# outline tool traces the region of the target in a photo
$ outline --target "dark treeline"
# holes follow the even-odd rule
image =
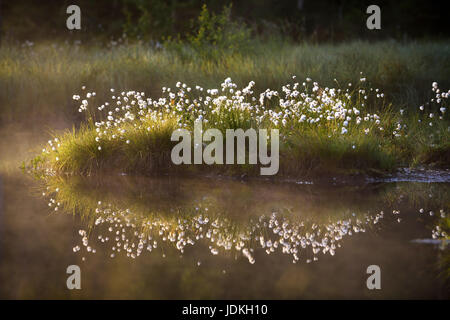
[[[302,0],[247,0],[241,1],[219,0],[95,0],[42,0],[36,1],[26,0],[0,1],[0,31],[3,38],[18,40],[52,39],[73,34],[80,38],[106,38],[117,37],[125,33],[130,37],[158,40],[168,37],[183,36],[192,29],[192,24],[201,11],[202,5],[206,3],[210,12],[220,12],[224,6],[232,3],[232,20],[248,25],[254,35],[267,36],[283,35],[295,41],[339,41],[358,38],[367,39],[393,38],[397,39],[446,38],[450,35],[449,20],[449,6],[446,1],[414,0],[336,0],[332,1]],[[65,26],[67,16],[66,9],[69,4],[76,4],[80,6],[82,15],[82,30],[70,32]],[[375,31],[366,29],[366,20],[368,16],[365,9],[373,3],[381,7],[382,29]]]

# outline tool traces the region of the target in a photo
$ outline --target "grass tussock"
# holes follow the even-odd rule
[[[153,129],[151,133],[143,129],[137,129],[133,126],[129,124],[124,125],[122,129],[127,131],[124,136],[125,142],[116,140],[106,140],[99,149],[96,139],[97,133],[92,123],[82,124],[79,130],[67,131],[55,139],[55,145],[59,145],[57,156],[53,157],[48,157],[44,156],[38,159],[41,163],[47,161],[51,168],[57,171],[74,172],[88,174],[99,171],[106,170],[113,168],[125,172],[138,172],[147,173],[162,169],[170,162],[170,153],[172,146],[170,139],[171,134],[176,128],[176,122],[172,119],[168,119],[157,123],[148,120],[145,125],[152,125]],[[35,161],[36,165],[39,165],[39,161]]]
[[[361,75],[356,83],[333,87],[323,86],[309,78],[299,82],[295,77],[279,91],[269,89],[257,95],[255,91],[255,82],[250,81],[247,86],[241,88],[228,77],[218,89],[205,89],[198,85],[192,88],[179,81],[174,89],[162,87],[163,97],[157,99],[146,96],[144,92],[134,91],[120,92],[110,89],[111,98],[99,105],[96,93],[83,90],[81,95],[74,95],[73,99],[79,103],[78,112],[86,114],[87,120],[79,129],[55,136],[43,150],[42,154],[31,162],[34,168],[44,168],[53,172],[90,173],[109,170],[144,174],[174,171],[194,171],[203,173],[207,170],[230,174],[257,174],[257,166],[245,165],[234,166],[214,165],[173,165],[170,155],[175,142],[171,142],[171,134],[178,129],[193,129],[195,123],[201,122],[204,129],[217,128],[224,134],[226,129],[278,129],[280,133],[280,176],[306,176],[316,174],[326,174],[381,173],[391,171],[401,166],[412,166],[432,163],[448,166],[449,126],[447,107],[448,93],[440,91],[437,83],[433,83],[432,90],[438,96],[414,112],[394,110],[380,89],[371,87],[365,76]]]

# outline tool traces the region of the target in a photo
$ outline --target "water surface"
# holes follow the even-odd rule
[[[242,181],[220,178],[183,178],[166,177],[151,178],[120,176],[84,177],[51,177],[38,181],[25,174],[10,173],[2,175],[1,188],[2,196],[0,218],[0,298],[107,298],[174,299],[360,298],[367,299],[390,298],[449,298],[449,251],[444,238],[449,225],[448,219],[450,183],[403,182],[399,181],[336,186],[266,181]],[[81,267],[81,290],[68,290],[66,286],[66,267],[73,264]],[[381,290],[367,290],[367,267],[374,264],[381,267]]]

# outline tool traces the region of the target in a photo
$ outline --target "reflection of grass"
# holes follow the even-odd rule
[[[446,241],[450,240],[450,201],[450,185],[447,183],[436,183],[432,184],[424,183],[402,182],[394,184],[394,188],[389,188],[383,192],[383,197],[388,205],[392,206],[407,205],[413,208],[422,215],[429,216],[431,211],[437,217],[437,221],[433,229],[431,237],[442,240],[443,250],[438,252],[439,258],[438,264],[439,274],[444,280],[447,287],[450,287],[450,257],[448,245]],[[438,236],[436,228],[439,228]]]
[[[439,262],[439,266],[441,271],[440,275],[445,281],[446,289],[450,291],[450,256],[449,250],[448,246],[450,245],[446,242],[443,246],[445,251],[440,256],[441,258]],[[440,231],[445,232],[447,236],[442,241],[450,241],[450,217],[447,210],[447,216],[439,221],[438,225],[441,229]]]
[[[304,215],[317,216],[326,212],[332,213],[338,209],[345,209],[358,211],[376,204],[378,200],[377,193],[372,193],[368,191],[373,197],[364,196],[364,199],[355,195],[359,189],[351,187],[335,190],[331,188],[317,188],[313,186],[298,186],[257,182],[249,184],[231,180],[222,180],[218,182],[207,179],[179,179],[151,178],[103,176],[88,177],[70,176],[51,176],[44,179],[45,185],[52,193],[58,189],[54,195],[62,203],[69,203],[71,208],[79,207],[84,202],[84,208],[90,208],[93,212],[99,201],[110,203],[125,208],[133,208],[145,215],[145,211],[166,211],[165,215],[171,215],[170,209],[194,207],[208,203],[224,214],[232,216],[238,219],[243,216],[256,217],[263,211],[269,212],[278,208],[287,208],[291,211],[300,211]],[[326,197],[329,201],[323,203],[322,198]]]
[[[325,249],[332,255],[343,237],[362,231],[372,229],[374,223],[384,216],[379,212],[384,209],[385,215],[391,215],[392,209],[404,209],[421,203],[422,193],[441,192],[440,190],[427,190],[420,186],[388,186],[330,188],[263,183],[244,184],[236,181],[222,181],[218,184],[211,180],[192,179],[179,179],[173,180],[124,177],[98,177],[93,178],[53,176],[45,179],[45,196],[49,198],[52,209],[72,212],[81,216],[87,227],[86,241],[94,242],[98,234],[103,238],[108,235],[118,243],[135,248],[127,254],[137,256],[147,245],[146,239],[156,248],[152,241],[158,241],[159,249],[172,244],[183,253],[184,246],[205,240],[213,254],[219,254],[219,249],[227,252],[237,249],[253,263],[253,249],[261,248],[267,251],[266,243],[278,243],[278,249],[293,255],[294,260],[298,259],[296,250],[311,249],[315,255]],[[445,194],[443,199],[434,196],[433,208],[445,208]],[[404,197],[418,192],[418,197]],[[113,242],[111,246],[122,246]],[[307,255],[307,259],[314,258]]]
[[[450,210],[450,202],[447,201],[450,199],[450,188],[449,184],[443,183],[436,183],[432,184],[413,182],[398,182],[384,192],[383,198],[387,204],[392,205],[405,203],[415,208],[423,208],[428,211],[433,210],[438,213],[441,208],[448,213]]]
[[[75,212],[92,221],[97,217],[95,209],[99,207],[98,200],[104,205],[109,204],[117,208],[128,209],[136,215],[157,217],[165,219],[170,218],[186,217],[201,210],[213,218],[226,217],[240,224],[256,219],[263,214],[269,215],[273,212],[277,212],[291,219],[322,224],[328,222],[350,217],[355,213],[360,219],[367,214],[376,214],[381,210],[396,209],[400,206],[423,208],[439,213],[439,209],[446,211],[450,209],[447,202],[449,190],[445,184],[432,185],[417,183],[405,183],[391,184],[369,187],[346,187],[334,188],[310,186],[298,186],[287,184],[255,183],[244,184],[236,181],[223,181],[219,183],[205,179],[181,179],[167,180],[163,178],[152,179],[132,177],[71,177],[55,176],[45,178],[45,192],[47,197],[52,197],[66,211]]]
[[[265,187],[245,186],[238,182],[224,182],[219,186],[212,181],[182,180],[171,182],[160,180],[111,179],[72,177],[53,176],[47,177],[45,196],[50,198],[50,206],[57,211],[70,211],[78,214],[86,221],[88,233],[82,232],[84,246],[90,251],[89,240],[95,240],[93,234],[97,231],[108,229],[110,235],[116,237],[117,246],[126,242],[126,247],[138,248],[137,251],[127,251],[127,255],[134,257],[140,255],[147,240],[156,248],[154,241],[158,241],[160,247],[165,246],[164,242],[173,243],[182,253],[184,247],[204,239],[209,243],[212,254],[219,254],[219,247],[227,252],[231,250],[242,250],[242,254],[253,264],[253,250],[269,242],[278,243],[283,252],[293,254],[294,259],[298,260],[296,252],[289,249],[298,246],[301,240],[304,246],[314,244],[321,245],[319,238],[339,226],[345,229],[345,233],[355,227],[360,229],[365,223],[366,211],[354,213],[351,207],[341,211],[335,206],[312,204],[307,202],[311,196],[307,189],[287,196],[283,189],[264,202],[259,201]],[[301,212],[294,208],[288,208],[301,198]],[[275,234],[276,228],[290,234],[288,238]],[[342,194],[332,194],[330,198],[339,199]],[[326,248],[334,254],[335,244]],[[338,233],[336,242],[343,237]],[[285,248],[286,241],[292,244]],[[317,240],[311,235],[317,233]],[[348,224],[340,225],[345,220]],[[327,231],[328,225],[333,227]]]
[[[373,193],[373,200],[366,196],[363,201],[355,198],[353,188],[337,191],[323,189],[323,193],[307,187],[303,189],[264,185],[248,185],[232,181],[224,181],[219,185],[212,181],[184,179],[168,182],[163,179],[146,179],[122,177],[99,177],[93,178],[55,176],[46,178],[45,189],[46,198],[53,199],[52,207],[59,211],[72,212],[81,216],[90,228],[94,227],[96,220],[104,215],[104,209],[109,208],[115,212],[121,212],[131,219],[135,219],[145,230],[148,222],[156,222],[174,230],[178,227],[180,219],[190,221],[200,215],[208,217],[210,221],[220,221],[221,232],[228,237],[235,237],[240,233],[250,231],[261,216],[269,217],[274,212],[294,223],[301,222],[308,228],[314,224],[322,225],[350,218],[364,220],[364,216],[369,212],[376,213],[376,209],[369,206],[376,205],[378,196]],[[328,201],[320,201],[326,194]],[[266,201],[261,201],[262,195]]]

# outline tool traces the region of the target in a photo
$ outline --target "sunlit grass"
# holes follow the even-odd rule
[[[159,50],[143,44],[131,44],[110,48],[100,45],[81,45],[58,43],[37,43],[30,47],[22,47],[5,43],[0,47],[0,121],[23,121],[26,113],[26,119],[47,119],[61,114],[71,119],[77,115],[68,98],[84,84],[94,89],[105,98],[110,87],[120,90],[132,89],[144,91],[151,96],[160,95],[160,88],[176,81],[195,83],[204,87],[214,87],[228,75],[241,87],[252,80],[256,82],[256,90],[263,91],[268,88],[279,89],[294,74],[301,78],[311,77],[324,85],[331,86],[334,78],[345,83],[355,80],[355,76],[362,70],[375,87],[383,89],[389,99],[397,107],[416,108],[427,92],[425,88],[434,80],[446,87],[450,86],[447,78],[450,71],[450,46],[445,42],[415,43],[403,43],[388,41],[374,43],[364,42],[353,42],[336,45],[326,44],[320,45],[284,43],[280,41],[254,42],[250,52],[245,51],[224,56],[218,61],[212,61],[193,56],[187,59],[169,51]]]
[[[439,98],[414,111],[394,110],[382,91],[368,86],[366,77],[360,75],[359,81],[340,87],[324,87],[309,78],[298,82],[296,76],[279,91],[269,89],[257,95],[254,90],[255,84],[252,80],[247,86],[240,88],[229,77],[220,85],[220,89],[206,89],[197,85],[192,87],[177,81],[175,89],[162,87],[163,97],[157,98],[148,97],[144,92],[110,90],[111,98],[99,103],[97,93],[88,91],[83,87],[80,94],[73,95],[79,112],[86,114],[87,120],[81,127],[55,136],[43,150],[42,154],[31,163],[33,168],[41,167],[56,173],[77,173],[88,174],[97,172],[114,171],[148,174],[167,172],[177,168],[171,162],[170,153],[174,144],[171,140],[172,133],[179,128],[193,129],[195,123],[202,122],[204,129],[217,128],[224,134],[227,129],[278,129],[280,133],[280,175],[294,177],[322,174],[386,173],[400,167],[430,164],[447,166],[450,134],[446,107],[449,93],[440,91],[437,83],[433,83],[432,89]],[[197,172],[216,171],[232,174],[254,174],[256,166],[183,166],[177,167],[185,172],[196,168]]]
[[[155,100],[162,96],[161,88],[179,82],[214,88],[229,75],[240,89],[252,81],[256,82],[253,88],[256,96],[268,88],[279,91],[295,74],[301,81],[309,77],[320,83],[320,88],[345,88],[349,82],[356,86],[363,71],[372,88],[384,91],[383,104],[369,100],[361,109],[361,97],[350,101],[351,106],[379,116],[384,132],[380,132],[374,121],[365,123],[365,128],[370,130],[370,134],[363,134],[358,126],[349,127],[345,136],[334,131],[342,125],[331,121],[326,124],[310,126],[290,121],[285,125],[270,123],[266,120],[257,123],[253,114],[246,109],[236,110],[221,109],[215,114],[208,112],[209,125],[224,130],[228,128],[280,127],[283,138],[280,153],[280,173],[286,175],[300,175],[315,173],[389,171],[401,166],[416,166],[430,163],[448,167],[449,137],[448,120],[438,121],[439,110],[434,107],[421,112],[417,108],[435,94],[429,91],[429,84],[436,80],[445,88],[449,86],[448,77],[450,70],[450,46],[443,42],[414,42],[404,43],[389,41],[371,43],[358,41],[333,45],[294,44],[278,40],[262,42],[254,39],[251,50],[241,50],[223,54],[219,60],[209,60],[193,54],[184,56],[172,51],[138,43],[109,46],[90,44],[40,43],[23,47],[6,43],[0,47],[0,122],[28,124],[38,122],[51,127],[53,118],[62,118],[74,123],[75,130],[63,135],[55,134],[62,141],[58,156],[40,156],[55,171],[91,173],[100,169],[114,169],[127,172],[147,173],[165,169],[170,162],[168,155],[172,145],[169,138],[180,114],[168,122],[158,120],[156,124],[143,125],[139,128],[124,128],[130,124],[121,124],[126,131],[121,140],[103,141],[101,147],[96,140],[94,121],[85,123],[85,117],[77,112],[77,106],[68,97],[80,92],[81,86],[87,86],[86,91],[95,90],[97,94],[93,104],[100,104],[110,98],[110,88],[115,88],[117,93],[136,90]],[[408,127],[397,137],[393,137],[399,123]],[[433,127],[429,127],[426,117],[430,113],[436,114]],[[279,103],[266,103],[266,109],[280,109]],[[247,166],[240,166],[237,173],[253,170]],[[155,125],[157,129],[148,132],[144,129]],[[406,113],[400,117],[397,112],[402,108]],[[191,126],[194,119],[188,118],[186,123]]]
[[[123,135],[123,141],[115,140],[106,140],[100,149],[96,140],[97,133],[92,123],[83,124],[78,130],[67,131],[56,138],[55,145],[60,145],[57,155],[48,156],[44,155],[41,162],[47,162],[52,169],[60,172],[65,171],[83,173],[87,174],[101,170],[104,168],[115,168],[124,172],[133,171],[139,171],[143,173],[149,173],[167,165],[170,161],[170,153],[172,145],[170,138],[171,134],[176,128],[176,122],[173,118],[156,122],[151,119],[147,119],[144,123],[145,127],[152,126],[152,132],[142,128],[138,129],[131,124],[125,124],[121,129],[126,131]]]

